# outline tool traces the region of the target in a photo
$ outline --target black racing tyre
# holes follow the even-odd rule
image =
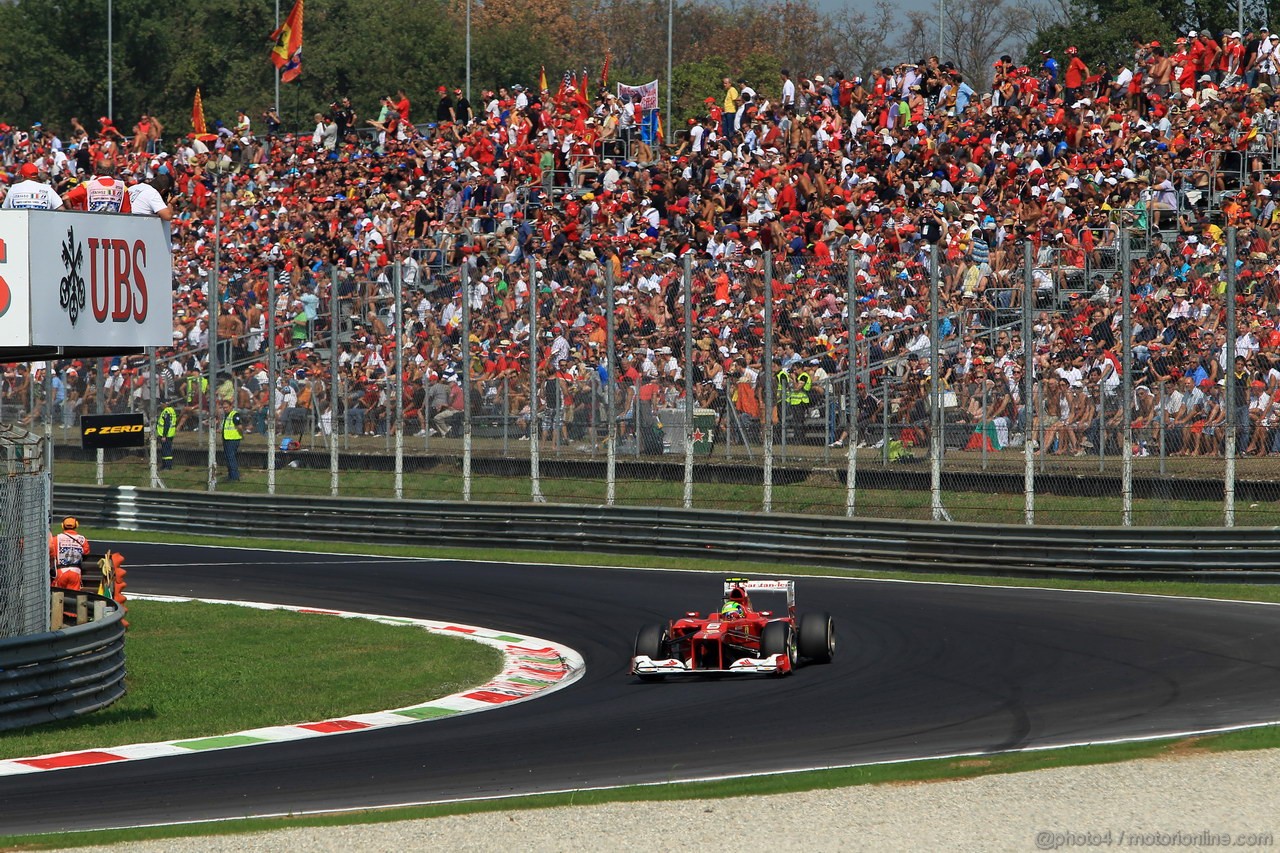
[[[835,640],[833,620],[827,612],[806,614],[800,617],[798,636],[799,655],[817,663],[828,663],[833,659],[835,648]]]
[[[646,656],[652,659],[661,660],[668,657],[666,649],[667,643],[666,629],[661,624],[644,625],[637,634],[634,646],[634,656]],[[641,680],[650,681],[662,680],[664,676],[656,674],[637,675]]]
[[[797,651],[794,633],[789,623],[782,621],[767,623],[761,636],[761,646],[764,656],[770,656],[780,654],[786,655],[790,660],[793,670],[797,662]]]

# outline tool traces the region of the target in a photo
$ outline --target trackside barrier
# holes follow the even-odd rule
[[[125,694],[125,630],[122,607],[109,598],[91,593],[54,590],[52,616],[56,625],[70,613],[78,624],[42,633],[0,639],[0,731],[55,721],[91,712],[113,703]]]
[[[54,488],[55,513],[75,514],[83,522],[112,528],[198,534],[278,536],[282,528],[299,538],[335,541],[365,541],[371,521],[377,519],[381,542],[429,547],[469,546],[598,551],[607,553],[750,560],[838,567],[844,569],[951,572],[1023,576],[1157,578],[1191,580],[1280,581],[1280,532],[1273,528],[1135,528],[1037,527],[879,520],[780,514],[758,515],[722,511],[543,504],[463,503],[374,499],[236,495],[233,499],[208,493],[114,487],[67,486]]]

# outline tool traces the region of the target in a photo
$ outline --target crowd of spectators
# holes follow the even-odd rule
[[[276,416],[283,429],[385,434],[399,394],[408,430],[456,433],[462,401],[461,301],[471,299],[473,406],[512,417],[529,431],[529,289],[538,296],[539,390],[556,414],[541,429],[570,441],[575,400],[601,400],[616,386],[619,411],[654,401],[676,406],[691,370],[699,406],[752,424],[760,421],[764,383],[777,382],[779,405],[821,409],[822,443],[875,443],[888,404],[895,441],[927,439],[929,253],[936,242],[940,268],[942,374],[950,420],[975,426],[996,448],[1021,439],[1032,425],[1045,453],[1076,454],[1119,439],[1121,257],[1131,254],[1135,426],[1143,446],[1157,435],[1170,454],[1220,454],[1226,336],[1235,336],[1243,451],[1259,455],[1280,452],[1280,240],[1276,34],[1190,32],[1172,45],[1136,42],[1127,64],[1093,66],[1073,48],[1029,66],[1001,57],[980,93],[953,64],[930,57],[858,75],[782,73],[776,80],[723,79],[723,94],[659,140],[639,104],[609,92],[533,91],[520,84],[481,92],[476,103],[442,85],[425,111],[400,90],[363,117],[347,98],[316,114],[313,132],[289,134],[273,112],[216,123],[209,137],[169,136],[147,115],[127,134],[103,116],[92,131],[73,118],[66,128],[0,126],[0,193],[27,162],[62,192],[105,159],[123,179],[153,183],[173,209],[175,345],[160,352],[160,393],[184,404],[180,428],[196,428],[204,408],[215,239],[220,239],[216,323],[228,370],[211,391],[253,413],[252,432]],[[56,363],[49,408],[66,423],[97,406],[97,363]],[[138,360],[116,359],[104,367],[105,407],[132,406],[149,394]],[[850,360],[846,315],[854,325],[858,431],[841,435],[833,409]],[[1225,328],[1226,228],[1237,228],[1237,329]],[[686,255],[693,259],[694,360],[684,364],[681,271]],[[5,368],[5,408],[44,396],[23,365]],[[1024,242],[1033,245],[1035,326],[1021,329]],[[604,359],[606,272],[615,283],[618,364]],[[287,368],[272,389],[264,360],[271,312]],[[777,364],[763,364],[763,313],[772,310]],[[1038,399],[1024,406],[1023,374],[1036,374]],[[395,281],[403,283],[404,316],[388,310]],[[765,292],[765,253],[772,255],[774,286]],[[395,376],[396,337],[404,344],[403,371]],[[339,370],[326,366],[335,331]]]

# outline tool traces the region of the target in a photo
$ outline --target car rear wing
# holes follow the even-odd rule
[[[732,578],[724,579],[724,595],[726,599],[735,588],[740,589],[748,594],[757,592],[786,593],[788,611],[793,613],[795,606],[795,581],[780,579],[760,579]]]

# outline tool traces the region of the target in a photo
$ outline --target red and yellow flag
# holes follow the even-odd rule
[[[191,116],[191,122],[194,134],[198,137],[206,136],[208,132],[203,108],[201,92],[199,88],[197,88],[194,99]]]
[[[600,89],[603,90],[607,90],[608,86],[608,79],[611,60],[611,52],[606,50],[603,65],[601,72]]]
[[[548,83],[545,70],[545,66],[540,67],[539,89],[541,92],[545,92],[549,91]]]
[[[281,82],[290,82],[301,73],[301,52],[302,48],[304,0],[295,0],[294,5],[282,25],[272,33],[270,39],[272,43],[271,61],[281,72]]]

